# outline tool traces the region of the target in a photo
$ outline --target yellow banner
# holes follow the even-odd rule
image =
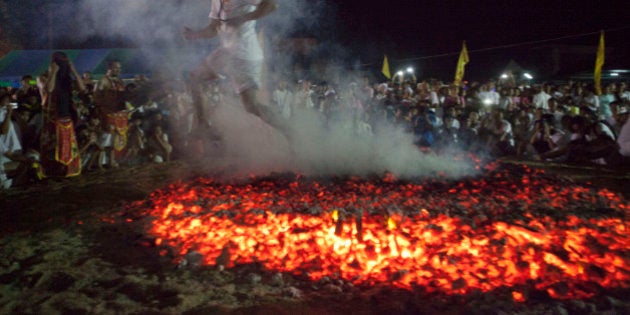
[[[604,31],[601,31],[598,49],[595,63],[594,78],[594,85],[597,96],[602,94],[601,83],[601,75],[602,67],[604,63],[605,59],[605,52],[604,35]]]
[[[469,61],[469,57],[465,41],[463,41],[462,45],[462,49],[460,53],[456,69],[455,79],[454,81],[455,85],[460,85],[462,81],[464,76],[465,66]]]
[[[389,64],[388,59],[386,54],[384,57],[382,68],[382,72],[385,77],[389,79],[391,79],[391,76]]]

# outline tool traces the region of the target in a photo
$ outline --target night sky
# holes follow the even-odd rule
[[[307,1],[302,2],[316,16],[295,17],[297,25],[295,35],[315,36],[327,47],[336,46],[335,54],[339,54],[348,64],[366,69],[379,69],[384,54],[388,55],[393,68],[411,66],[416,67],[422,77],[453,72],[462,41],[466,39],[471,59],[466,71],[472,76],[482,77],[500,70],[512,59],[527,68],[545,67],[541,62],[541,51],[550,45],[566,45],[597,46],[599,30],[606,30],[607,61],[604,67],[629,68],[630,42],[627,35],[630,31],[630,1],[625,0],[593,1],[467,1],[461,0],[415,1],[404,0],[379,2],[359,0],[321,1]],[[2,0],[12,9],[2,15],[2,23],[25,50],[49,48],[51,42],[45,37],[46,8],[37,1]],[[67,35],[53,40],[55,48],[92,48],[134,46],[123,37],[101,38],[97,37],[83,38],[79,41]],[[82,25],[73,22],[71,10],[54,25],[61,33],[72,34]],[[575,71],[586,71],[594,61],[594,56],[575,65]],[[70,4],[87,0],[44,0]],[[187,5],[187,1],[173,0],[178,5]],[[516,45],[509,48],[492,49],[504,45]],[[573,37],[549,41],[545,40],[568,36]]]
[[[446,56],[432,56],[459,52],[462,40],[466,40],[472,62],[467,66],[472,73],[482,74],[487,68],[497,69],[506,65],[512,58],[525,67],[531,66],[539,60],[531,59],[531,48],[552,45],[576,45],[597,46],[600,30],[606,30],[606,44],[608,48],[607,65],[612,66],[630,66],[627,60],[630,53],[628,37],[630,30],[630,1],[556,1],[473,1],[455,0],[433,1],[391,1],[379,2],[348,0],[339,2],[337,19],[346,31],[343,38],[344,43],[359,52],[367,62],[376,62],[373,57],[386,52],[397,66],[408,64],[420,64],[438,71],[454,68],[457,58],[457,53]],[[489,49],[499,46],[539,41],[588,33],[593,34],[533,44],[525,44],[503,49]]]

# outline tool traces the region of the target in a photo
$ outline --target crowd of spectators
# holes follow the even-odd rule
[[[412,134],[416,145],[426,151],[438,153],[447,149],[457,148],[494,157],[513,156],[524,159],[599,164],[614,168],[627,166],[630,155],[630,126],[628,122],[630,91],[624,82],[606,84],[599,96],[592,84],[570,80],[560,83],[522,84],[502,79],[466,83],[458,86],[435,80],[398,77],[388,81],[373,82],[366,76],[359,79],[333,83],[321,80],[278,78],[276,83],[269,91],[271,107],[284,119],[290,120],[301,111],[314,111],[324,125],[341,125],[358,137],[367,137],[378,132],[386,124],[397,126]],[[114,111],[118,120],[103,115],[102,105],[98,104],[99,83],[87,72],[81,75],[81,84],[72,84],[70,113],[76,144],[68,155],[79,163],[79,172],[68,172],[55,175],[65,177],[146,163],[160,163],[191,154],[203,155],[209,139],[219,142],[221,130],[198,129],[191,95],[182,81],[166,79],[156,75],[150,79],[140,75],[125,81],[118,94],[124,105]],[[0,189],[16,185],[24,185],[48,177],[42,169],[46,114],[46,75],[36,78],[25,75],[18,89],[0,88]],[[228,85],[218,81],[209,84],[204,92],[208,107],[222,106],[225,97],[231,90]],[[64,146],[60,145],[54,151],[57,157]]]

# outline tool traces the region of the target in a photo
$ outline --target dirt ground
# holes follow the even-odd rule
[[[520,305],[513,302],[505,290],[478,295],[449,297],[387,288],[359,288],[340,280],[324,279],[316,284],[290,275],[262,272],[255,266],[242,266],[227,270],[176,265],[160,255],[143,233],[141,224],[113,224],[102,220],[123,211],[124,205],[147,198],[153,191],[177,180],[184,180],[201,175],[199,169],[209,169],[206,161],[176,161],[165,164],[152,164],[96,172],[69,179],[51,179],[25,187],[0,192],[0,314],[521,314],[579,314],[609,311],[630,311],[626,296],[628,289],[585,301],[555,301],[542,297]],[[630,173],[610,171],[602,168],[528,162],[531,167],[541,168],[576,182],[604,187],[630,198]],[[229,167],[230,162],[215,160],[217,168]],[[508,163],[523,163],[519,161],[504,161]]]

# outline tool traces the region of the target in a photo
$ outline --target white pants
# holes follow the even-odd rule
[[[263,60],[250,60],[237,58],[224,49],[223,48],[219,48],[206,58],[203,64],[204,70],[219,75],[224,75],[230,78],[235,92],[239,94],[251,88],[257,88],[261,86],[261,81]]]

